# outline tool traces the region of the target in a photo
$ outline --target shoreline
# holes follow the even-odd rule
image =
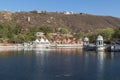
[[[0,43],[0,48],[47,48],[51,47],[49,48],[60,47],[74,47],[72,48],[77,47],[82,48],[83,46],[83,44],[47,44],[47,47],[46,44],[40,44],[39,43],[40,47],[34,47],[34,45],[26,45],[26,46],[22,44],[18,44],[8,43]]]

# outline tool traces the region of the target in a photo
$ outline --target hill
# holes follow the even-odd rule
[[[118,18],[110,16],[99,16],[83,13],[69,13],[69,14],[61,12],[54,12],[38,11],[22,12],[13,12],[15,13],[11,12],[5,11],[0,11],[0,24],[5,23],[7,23],[11,25],[11,26],[18,25],[22,26],[22,27],[27,29],[37,27],[45,27],[45,26],[53,28],[58,28],[62,27],[67,28],[73,31],[74,32],[79,32],[81,31],[86,32],[90,32],[96,30],[94,29],[103,28],[109,27],[112,28],[119,28],[120,26],[120,18]]]

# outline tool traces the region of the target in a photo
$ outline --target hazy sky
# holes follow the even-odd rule
[[[92,14],[100,15],[104,15],[111,16],[120,17],[120,0],[1,0],[0,3],[0,10],[16,11],[24,11],[39,10],[55,11],[67,11],[80,12],[84,12]]]

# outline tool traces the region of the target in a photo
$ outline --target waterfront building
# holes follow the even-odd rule
[[[96,50],[99,51],[104,51],[105,48],[104,45],[103,37],[100,35],[98,35],[96,39]]]
[[[86,36],[83,40],[83,45],[89,45],[89,38],[87,37]]]
[[[111,46],[111,51],[120,51],[120,40],[117,40],[114,45]]]
[[[50,47],[50,43],[48,39],[40,38],[42,39],[37,39],[33,42],[33,46],[37,48],[42,47],[46,47],[44,48],[49,47]]]

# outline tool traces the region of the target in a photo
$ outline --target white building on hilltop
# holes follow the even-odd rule
[[[67,11],[62,12],[66,15],[74,14],[71,10],[70,12],[68,11]]]

